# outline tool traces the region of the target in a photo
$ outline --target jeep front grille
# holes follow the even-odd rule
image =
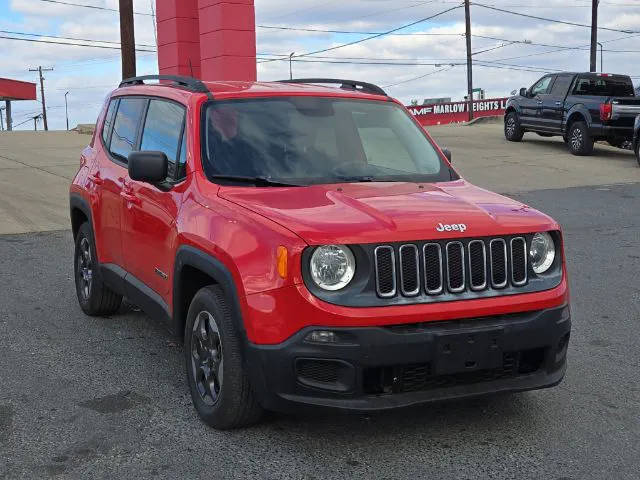
[[[399,295],[406,297],[416,296],[423,292],[430,296],[435,296],[447,293],[458,294],[505,288],[509,283],[516,288],[527,284],[527,243],[525,237],[519,236],[507,240],[502,238],[484,239],[468,239],[440,242],[431,242],[420,245],[409,243],[397,246],[385,245],[377,246],[374,251],[376,290],[380,297],[387,298]]]

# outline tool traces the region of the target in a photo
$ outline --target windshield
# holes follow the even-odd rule
[[[221,176],[232,176],[287,181],[297,185],[359,181],[449,181],[455,175],[442,159],[424,133],[401,107],[391,102],[319,97],[279,97],[273,98],[214,102],[206,106],[203,166],[208,177],[218,183]]]

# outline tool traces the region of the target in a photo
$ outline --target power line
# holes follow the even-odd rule
[[[579,23],[553,19],[526,14],[512,11],[492,6],[482,4],[473,2],[473,5],[479,7],[523,17],[529,18],[556,23],[587,28],[591,28],[591,25],[581,24]],[[605,27],[598,27],[598,29],[616,32],[625,33],[640,33],[636,31],[630,30],[626,30],[616,29]]]
[[[464,33],[424,33],[420,32],[410,33],[392,33],[378,32],[360,31],[338,30],[296,27],[289,27],[269,25],[256,25],[258,28],[291,31],[298,31],[314,33],[323,33],[346,34],[371,35],[384,35],[384,34],[392,36],[464,36]]]
[[[387,31],[372,35],[365,38],[339,45],[301,54],[293,57],[303,57],[334,50],[361,43],[370,40],[394,33],[398,31],[418,24],[462,7],[462,5],[458,5],[439,12],[432,15]],[[280,60],[290,59],[291,57],[287,56],[280,59],[271,59],[261,62],[262,63],[270,62]]]
[[[58,4],[62,5],[79,7],[93,9],[97,10],[115,12],[119,12],[119,9],[115,9],[111,8],[92,5],[74,3],[72,2],[68,2],[57,0],[40,0],[40,1],[48,3]],[[135,15],[153,16],[153,13],[139,12],[134,12]]]
[[[91,42],[113,44],[119,46],[120,44],[119,42],[99,40],[95,39],[89,39],[73,37],[68,37],[52,35],[23,32],[1,30],[0,29],[0,33],[8,34],[13,35],[18,35],[38,37],[61,39],[75,41]],[[138,46],[147,47],[155,47],[155,45],[145,44],[137,44]]]
[[[63,45],[85,47],[107,49],[120,50],[120,46],[112,46],[102,45],[86,44],[74,42],[62,42],[50,40],[36,39],[26,38],[12,37],[4,35],[0,35],[0,39],[5,39],[19,41],[24,41],[36,43],[41,43]],[[140,49],[136,48],[136,51],[149,52],[155,52],[155,50],[144,49]]]
[[[385,85],[381,88],[386,88],[393,87],[399,85],[404,84],[430,76],[441,72],[448,71],[454,68],[456,66],[454,65],[449,65],[451,66],[447,67],[422,75],[402,81],[391,84]]]

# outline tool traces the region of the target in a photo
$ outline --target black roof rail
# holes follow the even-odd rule
[[[380,95],[387,96],[386,92],[377,85],[361,81],[340,79],[322,78],[303,78],[299,79],[280,80],[279,83],[306,84],[316,83],[321,84],[340,84],[343,89],[355,90]]]
[[[179,86],[192,91],[200,93],[205,93],[210,96],[212,96],[210,91],[203,82],[193,77],[170,75],[146,75],[144,76],[138,76],[125,79],[118,85],[121,87],[136,85],[144,85],[146,80],[165,80],[173,82],[173,85]]]

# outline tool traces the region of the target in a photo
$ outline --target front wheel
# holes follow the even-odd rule
[[[242,343],[233,322],[229,304],[222,290],[216,286],[209,286],[199,290],[191,302],[185,326],[185,363],[188,382],[194,406],[202,420],[210,426],[219,429],[229,429],[243,427],[259,421],[263,411],[254,395],[242,361],[241,350]]]
[[[505,117],[504,127],[504,131],[505,137],[508,141],[515,142],[519,142],[523,139],[524,131],[520,125],[520,121],[516,112],[511,112]]]
[[[582,121],[576,121],[570,125],[567,136],[568,138],[568,146],[571,153],[580,156],[589,155],[593,152],[594,142],[593,138],[589,135],[587,124]]]
[[[121,305],[122,297],[110,289],[104,284],[100,275],[92,229],[89,223],[85,222],[80,227],[76,236],[74,262],[76,292],[79,303],[83,311],[88,315],[96,316],[107,315],[115,313]]]

